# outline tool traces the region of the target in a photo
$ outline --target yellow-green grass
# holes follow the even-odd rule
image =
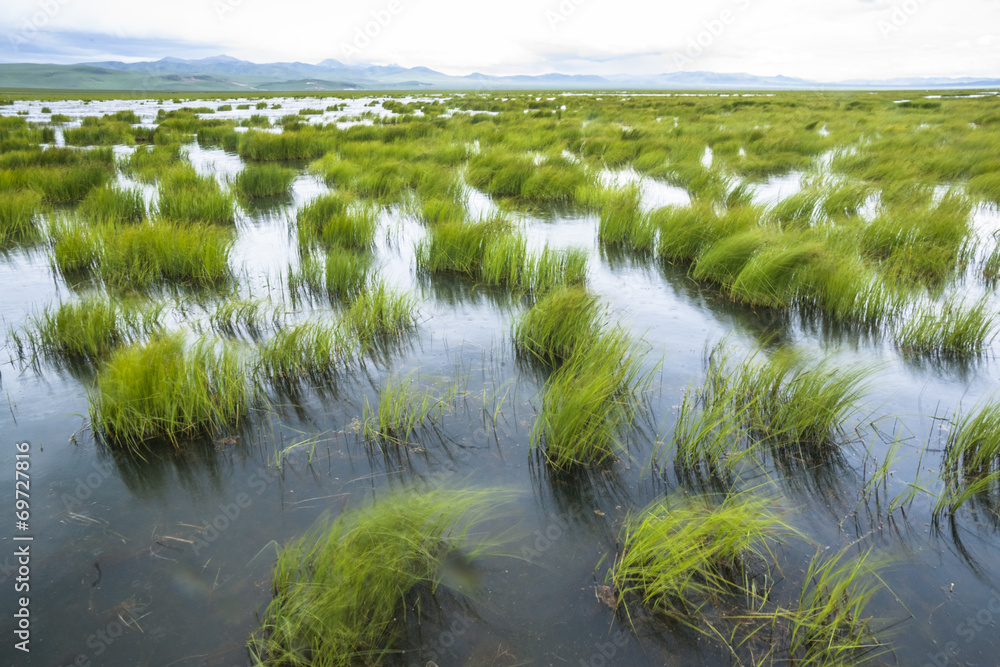
[[[370,206],[353,202],[347,197],[336,192],[316,198],[297,211],[297,234],[300,248],[306,249],[316,245],[357,250],[365,250],[373,247],[378,223],[377,210]]]
[[[919,305],[907,320],[900,326],[895,336],[896,345],[905,352],[941,357],[978,355],[986,352],[997,333],[997,316],[992,310],[986,298],[967,305],[956,299],[949,299],[938,309],[932,304]]]
[[[93,428],[110,444],[138,451],[144,442],[154,439],[164,439],[179,447],[182,438],[194,437],[211,431],[234,426],[247,416],[255,401],[255,389],[244,361],[236,350],[211,339],[200,339],[187,346],[182,335],[175,333],[155,337],[145,344],[128,346],[117,350],[100,369],[92,389],[88,393]]]
[[[348,363],[354,358],[358,341],[337,321],[331,323],[314,321],[281,328],[258,349],[258,367],[261,374],[272,382],[293,384],[302,380],[327,381],[346,369]]]
[[[232,229],[218,226],[193,226],[162,221],[119,227],[104,224],[88,226],[64,220],[54,225],[51,233],[53,237],[52,262],[67,277],[94,277],[113,290],[142,290],[163,282],[181,286],[221,286],[232,278],[229,255],[234,239]]]
[[[235,219],[235,199],[233,195],[222,191],[216,179],[209,175],[204,176],[197,174],[193,167],[186,165],[181,165],[163,172],[160,177],[156,207],[156,213],[161,219],[184,223],[232,224]]]
[[[146,205],[141,191],[134,188],[126,188],[107,184],[91,191],[77,209],[77,213],[83,218],[92,222],[103,222],[116,224],[139,223],[146,217]]]
[[[19,243],[31,243],[39,240],[42,236],[38,216],[41,198],[37,193],[30,191],[0,191],[0,248]]]
[[[618,606],[637,604],[685,620],[698,613],[705,604],[727,596],[749,597],[751,604],[766,599],[770,583],[767,575],[774,560],[773,548],[782,536],[792,532],[769,498],[740,494],[726,498],[720,505],[706,498],[668,497],[654,502],[643,510],[628,517],[619,536],[619,552],[607,577],[613,585]]]
[[[292,183],[298,173],[292,169],[268,164],[266,165],[249,165],[230,179],[230,186],[237,195],[246,198],[252,198],[271,197],[288,194]]]
[[[105,357],[120,346],[136,342],[162,329],[163,306],[138,301],[115,299],[105,296],[90,296],[79,301],[63,303],[56,308],[46,308],[39,314],[31,317],[23,332],[14,334],[14,339],[21,350],[26,347],[34,351],[65,358],[97,360]]]
[[[366,398],[361,421],[361,435],[366,441],[390,444],[402,444],[407,442],[419,429],[434,425],[441,418],[458,391],[457,387],[453,385],[439,396],[433,396],[429,391],[417,388],[415,379],[411,376],[387,380],[380,389],[377,406],[373,408]]]
[[[273,600],[265,612],[261,629],[250,639],[250,652],[255,664],[277,667],[346,667],[359,664],[377,664],[391,650],[415,588],[426,587],[432,592],[442,579],[444,563],[457,557],[467,558],[488,549],[482,537],[473,540],[469,530],[489,518],[506,495],[493,490],[436,490],[424,491],[398,491],[381,494],[378,500],[346,512],[334,521],[322,520],[304,536],[285,545],[279,554],[273,577]]]

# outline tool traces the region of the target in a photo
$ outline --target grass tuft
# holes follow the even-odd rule
[[[461,553],[467,558],[470,542],[469,529],[485,520],[503,497],[497,491],[458,490],[390,492],[374,503],[346,512],[333,522],[322,521],[306,535],[284,546],[275,565],[273,581],[274,598],[265,614],[262,628],[250,641],[250,651],[256,664],[277,667],[347,667],[358,664],[376,664],[391,648],[413,590],[422,585],[434,589],[441,580],[444,564]],[[483,544],[472,544],[472,553],[485,550]]]
[[[142,442],[154,438],[166,438],[177,447],[180,438],[199,435],[211,430],[233,425],[245,417],[254,402],[256,392],[248,379],[244,364],[235,350],[209,339],[200,339],[188,347],[181,335],[176,333],[155,337],[143,345],[134,345],[117,350],[101,369],[89,394],[91,419],[95,429],[111,444],[137,449]]]

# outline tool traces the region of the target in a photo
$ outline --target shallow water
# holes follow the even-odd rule
[[[540,378],[517,362],[508,338],[513,317],[525,307],[496,291],[446,277],[420,278],[415,271],[414,245],[424,234],[423,227],[395,208],[383,214],[377,254],[382,278],[419,296],[419,325],[414,337],[324,386],[270,394],[272,404],[229,440],[199,440],[184,450],[139,464],[99,446],[86,424],[89,369],[17,363],[8,338],[1,380],[7,406],[0,419],[5,440],[0,462],[12,471],[15,442],[31,442],[31,654],[22,656],[11,648],[12,617],[5,616],[3,654],[25,665],[70,665],[80,656],[96,665],[247,665],[246,642],[270,598],[270,573],[276,545],[300,535],[315,521],[393,486],[416,482],[503,486],[518,494],[511,506],[499,509],[495,529],[512,531],[511,556],[478,560],[471,575],[477,585],[467,597],[440,590],[422,625],[410,623],[393,665],[730,664],[726,649],[656,620],[626,627],[595,596],[624,517],[680,484],[649,466],[655,442],[669,435],[684,390],[702,377],[704,348],[724,338],[735,351],[779,344],[874,369],[870,397],[839,463],[812,469],[796,466],[775,475],[771,492],[788,520],[816,544],[790,540],[778,555],[785,580],[798,583],[815,549],[834,551],[854,541],[891,562],[884,577],[895,596],[882,593],[870,609],[893,644],[897,664],[995,664],[999,644],[993,622],[1000,617],[1000,540],[994,525],[967,512],[938,531],[931,524],[931,496],[920,493],[906,512],[888,519],[860,495],[874,459],[881,462],[894,433],[905,438],[881,498],[892,498],[913,482],[933,490],[946,432],[942,419],[998,390],[997,346],[975,364],[906,359],[885,338],[816,323],[808,318],[740,308],[673,268],[600,252],[594,216],[564,211],[519,215],[531,246],[584,247],[590,255],[590,287],[645,346],[649,368],[658,365],[644,413],[621,461],[582,480],[553,476],[530,449],[529,438],[540,396]],[[297,208],[328,188],[304,171],[287,199],[241,210],[232,261],[241,294],[276,302],[286,320],[327,316],[330,307],[291,302],[286,287],[287,269],[299,261],[289,224]],[[366,447],[351,428],[384,380],[413,373],[433,392],[457,382],[464,392],[439,425],[399,452]],[[13,251],[0,260],[0,308],[6,329],[23,325],[28,315],[75,294],[51,268],[44,248]],[[187,150],[197,170],[223,179],[242,168],[238,155],[192,145]],[[13,528],[0,534],[0,603],[15,609]],[[133,101],[44,103],[57,113],[97,115],[135,106]],[[211,303],[177,298],[171,318],[183,327],[202,327]],[[644,180],[644,208],[687,202],[683,190]],[[761,184],[758,200],[772,202],[798,189],[799,173]],[[1000,230],[995,210],[977,211],[975,225],[981,235]],[[496,205],[482,193],[470,193],[473,213],[491,212]],[[278,117],[297,105],[325,108],[327,101],[282,99]],[[358,97],[343,114],[377,109]],[[144,120],[166,107],[139,105]],[[642,180],[619,172],[617,182]],[[775,590],[788,595],[791,582]]]

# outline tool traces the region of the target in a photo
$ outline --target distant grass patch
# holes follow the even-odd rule
[[[334,193],[313,200],[297,211],[297,232],[300,248],[308,248],[317,244],[329,247],[337,247],[346,249],[363,250],[372,248],[378,223],[376,210],[368,205],[352,203],[350,199],[340,194]]]
[[[454,222],[441,224],[432,228],[428,239],[417,247],[417,269],[431,273],[456,273],[487,285],[505,287],[516,292],[540,295],[559,285],[582,284],[586,278],[586,254],[579,250],[554,251],[548,248],[535,252],[528,252],[525,238],[505,218],[497,217],[470,223]]]
[[[123,188],[116,185],[105,185],[91,191],[80,205],[77,210],[81,217],[92,222],[104,222],[116,224],[139,223],[146,217],[146,205],[141,191],[137,189]]]
[[[230,180],[230,186],[238,195],[247,198],[271,197],[287,194],[296,175],[295,170],[273,165],[248,165]]]
[[[200,176],[191,166],[178,166],[161,174],[156,205],[157,215],[165,220],[186,223],[232,224],[235,219],[235,201],[233,196],[222,191],[214,176]]]
[[[67,277],[94,277],[103,281],[109,288],[117,290],[146,289],[162,281],[177,285],[218,286],[230,280],[229,254],[233,241],[232,230],[221,227],[200,227],[166,222],[148,223],[117,228],[109,225],[85,226],[64,221],[53,226],[53,263]]]

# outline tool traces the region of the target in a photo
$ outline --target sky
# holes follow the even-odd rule
[[[497,75],[550,73],[613,75],[703,71],[799,77],[819,81],[907,77],[1000,77],[1000,0],[706,0],[699,2],[636,0],[505,0],[499,3],[464,0],[174,0],[167,2],[124,0],[5,0],[0,5],[0,62],[62,63],[155,60],[163,57],[198,58],[223,54],[256,62],[296,61],[316,63],[329,57],[347,63],[398,64],[407,67],[422,66],[457,76],[477,72]]]

